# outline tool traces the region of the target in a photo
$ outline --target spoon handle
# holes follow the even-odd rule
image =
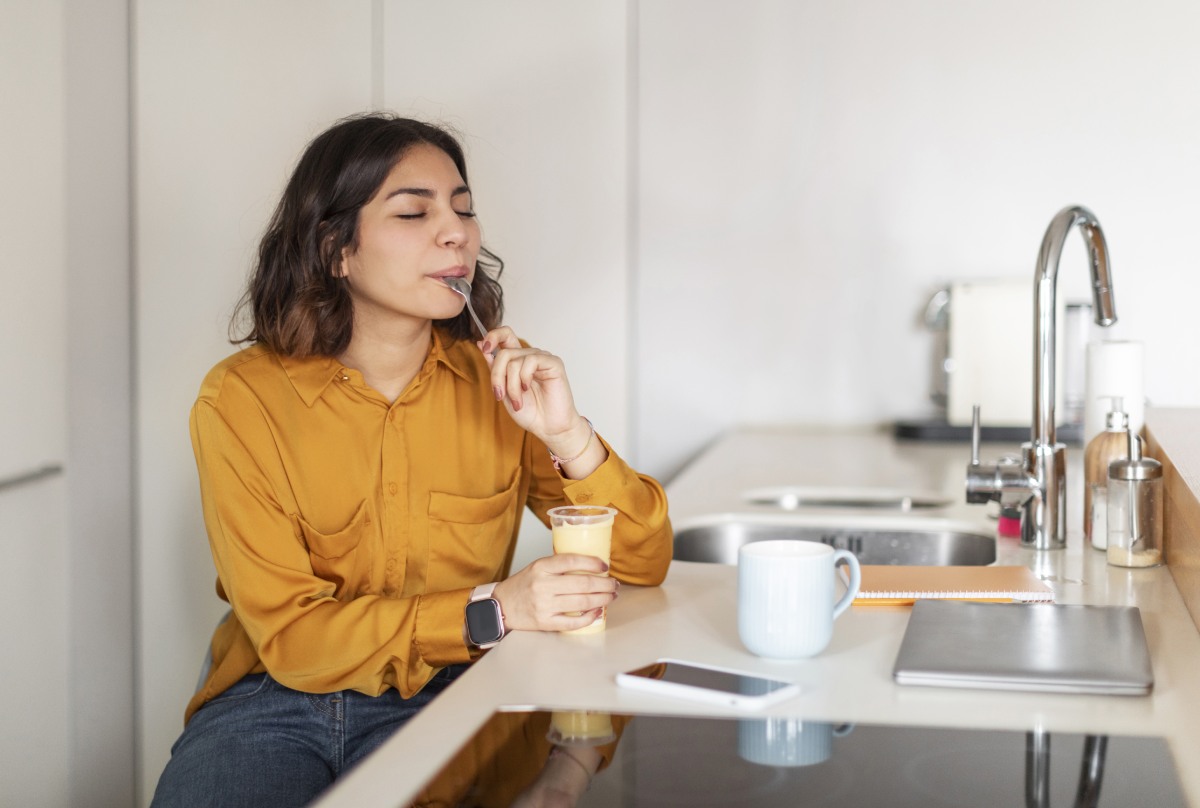
[[[466,297],[466,307],[472,319],[479,330],[482,338],[486,338],[488,332],[476,314],[470,301],[470,297]]]

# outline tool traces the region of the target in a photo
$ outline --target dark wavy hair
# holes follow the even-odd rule
[[[349,346],[353,325],[353,306],[346,280],[334,275],[344,249],[357,250],[359,212],[375,195],[392,169],[414,145],[429,144],[449,155],[466,183],[468,177],[463,150],[457,139],[447,130],[425,122],[382,113],[368,113],[342,119],[312,141],[301,156],[260,243],[257,260],[247,288],[236,308],[230,332],[232,343],[261,342],[283,356],[339,355]],[[479,317],[490,328],[501,323],[504,296],[498,281],[504,262],[482,246],[473,277],[471,301]],[[456,318],[434,321],[455,339],[475,338],[466,308]],[[248,312],[250,321],[240,337],[235,331]]]

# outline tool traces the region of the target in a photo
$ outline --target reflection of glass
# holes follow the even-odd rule
[[[554,711],[551,715],[550,727],[546,737],[555,746],[598,746],[613,741],[615,737],[611,714],[606,712],[584,711]]]
[[[834,725],[826,722],[809,721],[793,718],[767,718],[763,719],[743,719],[738,721],[738,754],[743,760],[762,765],[780,767],[796,767],[816,765],[827,761],[832,755],[833,739],[847,736],[854,728],[853,724]]]

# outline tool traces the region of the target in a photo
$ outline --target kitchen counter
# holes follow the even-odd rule
[[[664,585],[654,588],[624,587],[602,635],[576,637],[520,632],[509,636],[464,674],[447,694],[430,705],[319,802],[321,808],[404,805],[498,707],[518,705],[640,713],[733,716],[737,711],[617,689],[613,675],[665,655],[752,670],[800,682],[803,693],[758,715],[788,715],[839,722],[1161,736],[1168,739],[1188,802],[1200,807],[1200,767],[1186,765],[1200,759],[1200,638],[1168,567],[1134,570],[1108,567],[1102,553],[1084,547],[1080,528],[1081,452],[1072,447],[1068,461],[1069,533],[1067,550],[1037,553],[1021,549],[1016,539],[999,539],[997,563],[1029,565],[1052,586],[1060,603],[1129,604],[1140,607],[1157,681],[1149,697],[1066,695],[902,686],[893,683],[890,672],[911,611],[908,607],[854,606],[837,621],[832,645],[816,658],[794,662],[765,661],[744,650],[736,634],[736,567],[674,561]],[[946,507],[892,515],[896,520],[950,520],[975,528],[994,529],[994,506],[967,506],[961,499],[968,447],[899,442],[883,431],[757,429],[734,432],[713,445],[667,487],[676,531],[698,517],[716,513],[778,512],[774,507],[747,504],[740,494],[754,488],[783,485],[889,489],[914,494],[941,494],[952,501]],[[984,444],[984,461],[1017,447]],[[847,512],[823,509],[810,513],[848,516]]]

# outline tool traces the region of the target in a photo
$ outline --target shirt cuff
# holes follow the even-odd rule
[[[464,638],[465,609],[474,588],[421,595],[417,609],[414,645],[422,660],[431,667],[443,667],[447,665],[471,662],[472,656]]]
[[[566,478],[562,480],[564,493],[571,502],[577,504],[607,505],[618,500],[621,494],[627,487],[631,479],[638,480],[637,474],[619,457],[608,443],[597,432],[596,437],[606,449],[608,456],[592,473],[582,480],[571,480]]]

